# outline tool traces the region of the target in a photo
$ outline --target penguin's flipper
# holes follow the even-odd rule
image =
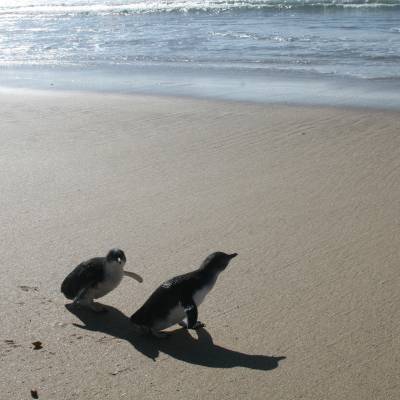
[[[190,298],[191,299],[185,299],[185,300],[181,302],[182,306],[183,307],[186,314],[187,322],[187,329],[191,329],[195,328],[197,323],[198,313],[197,307],[194,301]]]
[[[124,275],[134,279],[139,282],[141,283],[143,282],[143,278],[139,275],[133,272],[127,271],[123,271]]]

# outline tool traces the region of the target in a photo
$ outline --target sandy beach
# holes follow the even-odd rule
[[[362,109],[260,105],[166,97],[10,90],[0,92],[1,270],[0,399],[30,399],[30,390],[37,390],[40,399],[216,399],[397,400],[400,395],[399,245],[400,241],[400,113]],[[134,335],[127,319],[163,280],[196,268],[211,251],[239,252],[198,312],[207,328],[191,333],[176,327],[171,338],[163,342]],[[126,277],[118,288],[100,301],[110,307],[107,314],[99,316],[85,311],[70,312],[60,291],[61,281],[79,261],[104,254],[115,245],[123,249],[128,257],[126,269],[144,276],[142,285]],[[33,350],[34,341],[41,341],[42,349]]]

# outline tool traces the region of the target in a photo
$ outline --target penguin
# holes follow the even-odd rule
[[[130,318],[135,330],[142,333],[149,333],[158,338],[165,338],[169,334],[161,331],[175,324],[178,324],[188,329],[196,329],[206,326],[198,320],[198,308],[203,301],[205,297],[212,289],[219,275],[228,265],[231,260],[238,255],[237,253],[229,254],[221,252],[216,252],[211,254],[206,258],[198,269],[192,272],[174,277],[161,284],[152,294],[142,307],[135,312]]]
[[[120,283],[124,275],[131,277],[139,282],[143,282],[142,277],[132,272],[124,271],[123,268],[126,262],[126,257],[123,251],[119,249],[111,249],[108,253],[106,257],[98,257],[90,259],[79,264],[63,281],[61,287],[61,291],[67,299],[74,300],[72,305],[82,305],[87,307],[96,312],[103,312],[107,309],[92,300],[102,297],[117,287]]]

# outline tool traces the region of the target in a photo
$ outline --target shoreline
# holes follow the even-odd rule
[[[0,76],[0,87],[14,89],[59,91],[120,94],[129,95],[149,95],[238,102],[266,105],[320,106],[364,109],[362,108],[400,111],[400,79],[364,79],[352,77],[338,77],[327,75],[314,75],[307,73],[291,73],[256,70],[245,71],[230,69],[221,69],[157,66],[149,66],[98,68],[18,67],[3,67]]]
[[[28,95],[34,97],[54,97],[67,98],[71,96],[86,96],[94,98],[102,98],[136,100],[145,99],[150,102],[151,99],[167,101],[184,101],[224,105],[232,105],[270,109],[286,108],[289,109],[301,109],[336,110],[339,112],[366,112],[396,114],[400,114],[400,109],[392,108],[361,106],[354,105],[350,106],[342,105],[318,104],[319,103],[312,104],[292,103],[266,102],[208,97],[198,97],[191,95],[181,95],[140,92],[129,92],[82,90],[73,89],[43,88],[17,87],[0,86],[0,95],[7,94],[15,96]]]

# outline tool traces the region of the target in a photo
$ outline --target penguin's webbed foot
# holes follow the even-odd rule
[[[193,327],[189,328],[186,322],[187,321],[182,321],[178,323],[180,326],[186,329],[191,329],[196,330],[202,328],[204,328],[206,325],[200,321],[196,321],[196,322]]]
[[[204,328],[206,326],[203,322],[199,321],[196,321],[195,325],[190,329],[192,329],[196,330],[202,328]]]
[[[150,334],[158,339],[166,339],[170,337],[170,333],[165,332],[161,331],[157,331],[153,329],[150,329]]]
[[[109,312],[107,308],[101,304],[94,302],[92,297],[89,297],[86,292],[85,288],[74,300],[72,304],[73,306],[84,307],[89,309],[94,312],[99,313],[104,313]]]

